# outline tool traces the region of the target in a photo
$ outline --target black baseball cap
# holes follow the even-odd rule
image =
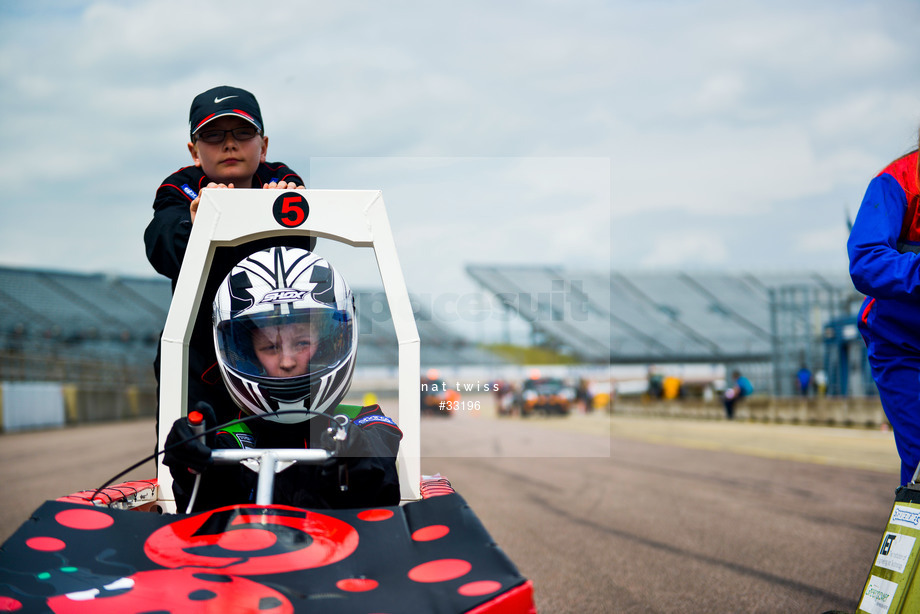
[[[231,115],[240,117],[252,123],[260,132],[264,132],[259,104],[254,95],[247,91],[239,88],[228,86],[219,86],[199,94],[194,98],[190,108],[189,121],[190,135],[193,135],[205,125],[211,121],[220,117]]]

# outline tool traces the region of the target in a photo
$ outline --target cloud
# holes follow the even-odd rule
[[[795,236],[794,246],[799,254],[806,255],[813,253],[819,253],[831,250],[836,250],[844,254],[846,250],[846,245],[848,234],[842,223],[838,226],[800,233]]]
[[[916,144],[920,103],[920,41],[915,33],[920,7],[911,0],[878,3],[800,2],[604,2],[332,3],[280,1],[254,19],[252,4],[240,1],[0,2],[0,128],[6,137],[0,151],[4,206],[0,210],[0,263],[152,275],[140,242],[156,187],[165,176],[188,162],[186,121],[192,96],[222,82],[247,87],[260,97],[270,141],[269,156],[339,187],[384,188],[407,274],[426,283],[462,274],[462,264],[473,261],[544,262],[605,266],[612,251],[615,265],[669,266],[691,262],[740,265],[799,257],[798,266],[838,261],[842,205],[856,206],[869,178],[888,161]],[[807,225],[794,224],[793,206],[808,211]],[[800,226],[816,234],[796,245]],[[322,164],[340,159],[335,175]],[[414,161],[402,171],[394,159]]]
[[[334,158],[314,160],[311,169],[311,184],[318,188],[356,187],[382,189],[402,262],[409,263],[406,276],[412,286],[445,293],[471,287],[462,270],[467,263],[561,264],[575,268],[587,264],[602,268],[610,262],[610,182],[608,160],[592,158],[489,157],[473,158],[393,157],[389,158]],[[336,263],[349,257],[338,253]]]
[[[642,259],[640,263],[643,267],[652,268],[679,268],[692,263],[693,266],[729,265],[729,252],[723,238],[714,233],[705,231],[697,231],[692,234],[665,233],[653,239],[648,253]]]

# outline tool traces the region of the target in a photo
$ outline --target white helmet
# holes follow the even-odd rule
[[[304,409],[320,412],[332,410],[341,402],[351,383],[356,356],[357,334],[354,298],[348,285],[326,260],[304,249],[277,247],[255,252],[235,266],[219,287],[213,306],[214,339],[220,372],[234,400],[244,410],[275,422],[296,423],[311,419],[315,414],[287,413],[276,415],[279,410]]]

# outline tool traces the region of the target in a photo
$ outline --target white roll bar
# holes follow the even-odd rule
[[[266,237],[285,235],[327,238],[354,246],[373,248],[392,317],[398,344],[398,407],[396,419],[403,434],[398,456],[401,497],[404,501],[420,499],[420,418],[419,405],[420,343],[415,321],[381,192],[377,190],[320,190],[204,189],[162,336],[158,440],[161,451],[174,420],[187,415],[188,346],[215,250],[218,246],[233,246]],[[175,512],[175,503],[168,471],[160,454],[157,467],[160,502],[166,512]],[[306,204],[292,196],[302,196]]]

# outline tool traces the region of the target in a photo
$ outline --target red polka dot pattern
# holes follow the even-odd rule
[[[499,582],[491,581],[480,581],[464,584],[458,589],[458,593],[464,596],[481,596],[496,592],[501,589],[501,585]]]
[[[458,578],[468,573],[472,567],[470,563],[464,560],[456,559],[441,559],[428,562],[417,566],[411,569],[408,573],[408,577],[415,582],[430,583],[448,581]]]
[[[411,537],[415,541],[425,542],[439,539],[447,535],[451,531],[446,525],[431,525],[419,529],[412,533]]]
[[[114,523],[114,519],[109,515],[103,512],[90,509],[73,509],[61,511],[55,515],[56,522],[68,528],[84,530],[97,530],[107,528]]]
[[[379,583],[375,580],[363,578],[349,578],[341,580],[336,583],[337,588],[344,591],[351,592],[364,592],[372,590],[378,587]]]
[[[396,604],[437,602],[444,611],[492,611],[486,605],[504,600],[504,594],[519,593],[520,577],[503,556],[495,556],[495,545],[463,500],[452,494],[400,506],[320,512],[287,506],[238,505],[175,518],[151,514],[126,513],[67,502],[47,502],[18,535],[17,557],[26,569],[55,590],[48,596],[0,589],[0,612],[51,611],[72,614],[126,613],[147,611],[153,601],[165,612],[192,612],[205,605],[217,611],[232,611],[241,596],[252,597],[243,609],[271,614],[292,614],[316,596],[332,597],[348,611],[387,612]],[[57,584],[76,580],[93,590],[80,591],[75,601]],[[111,576],[110,564],[145,570],[117,579]],[[19,560],[0,550],[0,569],[18,569]],[[303,587],[294,593],[277,592],[273,584]],[[525,589],[520,603],[532,601],[532,588]],[[272,582],[264,585],[260,577],[272,574]],[[140,551],[130,540],[144,540]],[[169,585],[171,594],[164,596],[163,586]]]
[[[392,510],[382,509],[371,509],[360,512],[357,517],[362,520],[371,522],[387,520],[393,517],[394,514]]]
[[[66,545],[62,540],[51,537],[35,537],[27,540],[26,545],[30,548],[37,551],[48,552],[58,551],[64,549]]]
[[[17,600],[10,597],[0,596],[0,612],[19,612],[22,608],[22,604]]]

